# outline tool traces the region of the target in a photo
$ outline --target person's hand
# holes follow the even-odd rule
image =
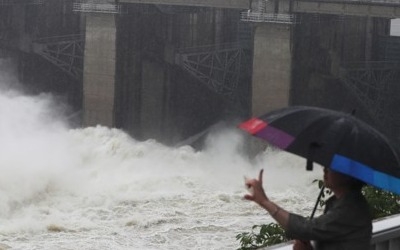
[[[313,248],[310,242],[311,241],[307,241],[295,240],[295,242],[293,246],[293,250],[313,250]]]
[[[259,173],[259,178],[257,179],[246,179],[245,182],[246,187],[250,189],[251,194],[247,194],[243,197],[247,200],[253,201],[261,205],[263,201],[268,201],[268,197],[266,195],[262,186],[263,168]]]

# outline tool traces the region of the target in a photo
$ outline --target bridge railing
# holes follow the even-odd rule
[[[375,220],[373,223],[373,233],[371,241],[371,246],[370,250],[396,250],[400,249],[400,215],[395,215]],[[265,250],[292,250],[293,246],[293,242],[289,242],[261,249]]]
[[[241,12],[241,19],[242,21],[251,22],[258,22],[275,23],[292,24],[296,22],[296,19],[295,15],[291,14],[278,14],[272,13],[254,12],[249,11],[245,12]]]
[[[42,4],[45,2],[42,0],[32,0],[28,1],[24,0],[0,0],[0,6],[3,5],[8,5],[25,4],[35,5],[38,4]]]
[[[298,0],[296,1],[315,2],[331,2],[336,3],[334,2],[343,3],[347,3],[364,4],[381,4],[388,5],[386,4],[396,5],[400,5],[400,1],[398,0]]]
[[[121,5],[117,4],[105,3],[98,1],[75,0],[73,4],[73,11],[77,12],[92,13],[102,13],[115,14],[119,14],[122,12]]]

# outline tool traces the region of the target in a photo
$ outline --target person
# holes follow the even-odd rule
[[[370,248],[370,242],[372,234],[372,219],[369,206],[361,191],[364,183],[347,175],[342,174],[325,167],[323,176],[324,186],[332,191],[333,196],[326,201],[324,213],[318,217],[310,219],[287,211],[269,199],[263,188],[263,170],[260,171],[258,179],[246,179],[245,184],[251,191],[243,197],[247,200],[253,201],[266,210],[282,227],[289,238],[294,239],[293,250],[365,250]]]

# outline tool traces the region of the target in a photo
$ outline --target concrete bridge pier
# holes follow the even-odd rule
[[[114,114],[115,106],[116,52],[116,19],[115,14],[104,14],[88,13],[86,16],[86,32],[84,58],[83,89],[83,126],[93,126],[99,124],[110,127],[114,127],[115,123],[115,118]]]
[[[258,23],[255,30],[254,38],[253,67],[252,90],[252,115],[257,116],[275,109],[288,106],[290,101],[290,89],[292,77],[292,26],[289,24],[275,23]]]

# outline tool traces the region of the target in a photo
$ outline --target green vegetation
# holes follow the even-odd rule
[[[367,186],[362,189],[364,195],[368,201],[371,208],[371,212],[374,219],[382,218],[387,216],[400,213],[400,196],[395,194],[391,192],[384,191],[370,186]]]
[[[287,241],[289,239],[285,235],[284,231],[277,223],[271,223],[266,225],[253,225],[251,233],[247,232],[241,233],[236,236],[236,239],[240,241],[241,246],[240,250],[247,250],[256,249],[262,247],[274,245],[283,242]],[[255,232],[258,228],[260,232]]]
[[[286,236],[283,229],[277,223],[272,223],[265,225],[254,225],[250,233],[247,232],[238,234],[236,238],[240,243],[240,248],[237,250],[247,250],[256,249],[281,243],[289,240]],[[400,213],[400,196],[393,193],[385,191],[369,186],[365,186],[362,191],[369,203],[373,217],[373,220],[391,215]],[[331,194],[330,190],[326,190],[323,195],[319,205],[324,207],[326,198]],[[322,186],[322,181],[316,179],[313,183],[318,183],[320,189]],[[260,231],[255,232],[257,228]]]

